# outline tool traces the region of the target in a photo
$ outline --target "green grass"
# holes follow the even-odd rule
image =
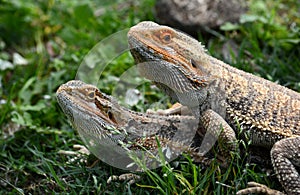
[[[68,161],[74,157],[59,154],[58,150],[73,150],[73,144],[83,144],[77,133],[71,127],[59,108],[55,98],[55,92],[58,86],[74,78],[79,65],[84,57],[94,45],[109,35],[132,26],[142,20],[154,20],[153,11],[154,0],[136,1],[95,2],[87,1],[40,1],[2,0],[0,6],[0,149],[0,194],[48,194],[53,193],[90,194],[151,194],[155,193],[182,194],[197,194],[201,193],[232,194],[238,189],[244,187],[249,180],[264,183],[273,188],[281,189],[274,175],[268,176],[264,168],[253,164],[247,165],[243,156],[235,155],[228,169],[220,169],[216,161],[206,168],[193,163],[188,156],[177,160],[177,162],[143,174],[143,180],[129,187],[125,182],[117,182],[107,185],[106,181],[110,175],[117,175],[125,172],[98,161],[92,166],[96,159],[92,156],[83,156],[73,162]],[[300,92],[300,46],[299,12],[300,6],[298,1],[284,0],[266,3],[258,0],[251,0],[249,13],[241,18],[241,24],[227,24],[222,27],[223,31],[217,32],[209,39],[202,40],[200,33],[199,38],[207,47],[209,53],[239,68],[279,83]],[[101,89],[107,93],[112,91],[114,77],[118,77],[121,73],[133,64],[131,56],[124,53],[102,77]],[[148,83],[140,88],[143,97],[132,109],[143,111],[156,102],[155,106],[166,106],[171,102]],[[17,52],[27,60],[27,65],[18,65],[12,58]],[[234,43],[230,50],[230,58],[225,58],[222,46],[228,45],[229,40]],[[4,69],[4,63],[9,64]]]

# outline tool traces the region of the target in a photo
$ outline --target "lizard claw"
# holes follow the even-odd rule
[[[108,184],[109,184],[113,181],[123,181],[130,180],[126,183],[129,185],[136,183],[137,181],[141,179],[142,178],[138,175],[131,173],[124,173],[126,174],[122,174],[118,176],[117,175],[113,175],[108,178],[107,183]]]
[[[84,146],[82,145],[76,144],[72,146],[74,147],[72,148],[76,149],[79,154],[90,155],[90,151]]]
[[[254,182],[248,182],[248,187],[244,189],[240,190],[236,193],[236,195],[253,194],[258,194],[275,195],[283,195],[285,194],[281,192],[270,188],[262,184],[261,184]]]
[[[87,162],[86,159],[83,159],[82,156],[87,155],[91,154],[90,153],[88,149],[85,146],[81,145],[80,145],[76,144],[78,145],[73,145],[73,148],[77,150],[78,151],[69,151],[61,150],[57,152],[60,154],[72,156],[74,157],[70,159],[67,163],[72,163],[78,160],[78,159],[82,162]]]

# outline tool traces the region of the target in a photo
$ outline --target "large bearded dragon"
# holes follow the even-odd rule
[[[137,63],[141,74],[152,81],[166,93],[183,105],[188,107],[192,110],[195,117],[199,118],[200,124],[204,130],[218,136],[218,139],[228,144],[230,149],[237,150],[232,143],[236,140],[237,124],[241,126],[242,130],[248,133],[248,140],[251,140],[252,145],[262,146],[270,150],[272,163],[274,169],[278,179],[288,194],[300,194],[300,176],[295,167],[300,165],[300,94],[287,88],[232,67],[217,59],[210,56],[198,41],[185,34],[166,26],[162,26],[152,22],[141,22],[129,30],[128,37],[131,52]],[[280,192],[273,190],[259,184],[251,182],[247,189],[241,190],[237,194],[257,193],[280,194]]]

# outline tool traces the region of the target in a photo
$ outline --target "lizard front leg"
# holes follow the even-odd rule
[[[271,151],[272,164],[273,164],[275,172],[276,173],[279,180],[285,190],[288,194],[300,194],[300,176],[295,167],[295,165],[300,166],[300,137],[291,137],[293,138],[289,138],[283,139],[275,143]]]
[[[237,151],[237,146],[236,142],[237,142],[234,130],[228,124],[219,114],[212,110],[207,110],[200,116],[200,123],[201,127],[199,128],[197,132],[200,136],[204,138],[200,147],[199,148],[199,156],[194,156],[194,161],[199,162],[205,161],[204,165],[205,164],[209,164],[210,160],[203,158],[205,154],[211,149],[217,140],[223,146],[221,153],[224,152],[224,154],[217,155],[222,158],[225,163],[228,157],[229,159],[229,155],[223,155],[228,154],[232,151]],[[187,107],[180,104],[181,103],[176,103],[170,108],[166,110],[159,110],[154,113],[161,115],[170,115],[186,113],[190,111]],[[222,165],[226,166],[225,164]],[[149,111],[152,112],[154,111]]]
[[[203,127],[199,129],[198,133],[202,136],[204,136],[204,138],[199,149],[199,153],[203,155],[211,149],[217,140],[220,147],[221,151],[219,152],[223,154],[218,154],[218,156],[221,156],[223,160],[223,166],[227,166],[226,160],[231,157],[230,156],[230,152],[237,151],[238,147],[237,146],[237,141],[234,130],[230,127],[228,123],[217,113],[211,109],[207,110],[201,115],[200,120],[200,125]]]
[[[296,165],[300,167],[300,137],[294,137],[290,138],[286,138],[276,142],[272,148],[271,153],[271,157],[273,166],[278,179],[285,190],[288,194],[300,194],[300,176],[295,167]],[[269,188],[266,186],[253,182],[248,182],[248,188],[238,191],[238,195],[253,193],[262,193],[271,195],[272,194],[282,194],[284,193]]]

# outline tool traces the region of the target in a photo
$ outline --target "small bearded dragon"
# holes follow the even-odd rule
[[[237,123],[239,123],[243,131],[247,132],[252,145],[264,147],[270,151],[272,164],[278,179],[287,194],[300,194],[300,176],[296,168],[300,163],[300,94],[287,88],[232,67],[217,59],[210,56],[198,41],[185,34],[166,26],[159,25],[153,22],[141,22],[128,31],[128,39],[132,54],[138,64],[139,71],[145,77],[151,80],[166,93],[183,105],[190,108],[204,130],[218,136],[218,140],[228,144],[232,150],[236,149],[232,145],[236,139],[237,129]],[[241,190],[236,194],[260,193],[277,194],[282,193],[250,181],[247,189]]]
[[[63,111],[88,147],[91,152],[106,163],[122,169],[126,169],[132,171],[141,171],[139,166],[135,165],[133,161],[130,157],[138,157],[149,168],[155,168],[161,165],[158,159],[158,141],[160,145],[166,161],[169,161],[175,158],[183,152],[190,153],[192,157],[198,161],[205,161],[191,145],[191,141],[194,137],[197,131],[197,120],[192,116],[163,116],[155,114],[147,114],[132,111],[124,107],[120,106],[114,98],[103,93],[96,87],[78,80],[74,80],[60,86],[56,93],[58,102]],[[190,130],[194,128],[194,132]]]
[[[111,96],[107,95],[102,92],[95,86],[83,82],[79,80],[72,80],[60,86],[56,93],[58,102],[63,111],[70,121],[72,125],[78,132],[90,151],[101,160],[116,167],[133,171],[141,171],[140,164],[135,165],[131,158],[130,154],[137,155],[141,160],[141,154],[145,155],[149,154],[143,163],[149,168],[154,168],[158,165],[160,159],[156,157],[159,149],[157,144],[160,144],[165,160],[169,161],[175,158],[183,152],[188,153],[194,161],[206,165],[210,164],[212,157],[200,154],[198,149],[204,137],[195,117],[186,115],[172,115],[164,116],[153,113],[143,113],[132,111],[122,106]],[[264,151],[261,151],[257,148],[253,147],[249,149],[251,153],[247,162],[269,163]],[[134,174],[126,174],[118,176],[112,176],[108,179],[108,183],[112,180],[130,180],[129,183],[133,183],[140,177]],[[78,145],[76,147],[86,150],[86,148]],[[216,158],[221,162],[222,156]],[[70,154],[75,152],[66,152]],[[62,153],[67,154],[64,150]]]

